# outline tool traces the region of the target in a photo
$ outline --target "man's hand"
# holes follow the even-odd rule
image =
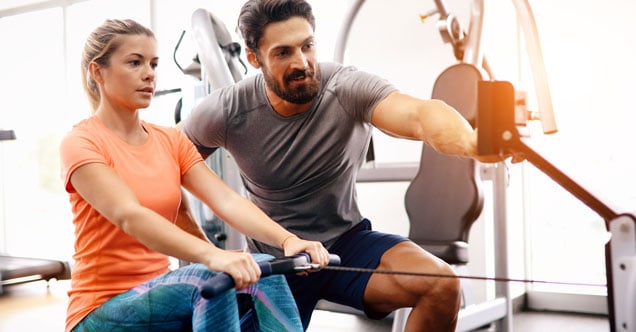
[[[317,241],[309,241],[301,239],[295,236],[286,238],[282,245],[284,252],[284,256],[291,256],[295,254],[302,253],[306,253],[310,255],[311,259],[311,263],[318,264],[322,267],[328,265],[330,258],[329,253],[322,243]]]
[[[511,163],[518,163],[523,161],[526,159],[523,153],[520,153],[512,151],[512,152],[501,154],[503,155],[487,155],[483,156],[481,155],[477,155],[473,158],[480,162],[485,163],[495,163],[499,162],[504,161],[509,158],[511,158]]]
[[[518,163],[523,161],[526,159],[524,154],[520,152],[514,151],[505,151],[500,154],[494,155],[479,155],[477,147],[478,145],[478,138],[477,129],[475,129],[472,135],[473,145],[473,153],[471,157],[480,162],[485,163],[495,163],[503,161],[511,157],[511,163]]]

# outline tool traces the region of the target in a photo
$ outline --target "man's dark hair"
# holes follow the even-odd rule
[[[306,19],[315,31],[315,19],[313,15],[311,6],[305,0],[249,0],[243,6],[240,13],[238,21],[238,26],[247,47],[257,53],[258,47],[263,34],[264,28],[271,23],[283,21],[295,16]]]

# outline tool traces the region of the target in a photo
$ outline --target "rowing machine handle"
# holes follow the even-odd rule
[[[273,274],[284,274],[298,272],[294,269],[297,267],[304,266],[310,263],[310,256],[304,252],[293,256],[276,259],[269,261],[265,261],[257,262],[261,270],[261,278],[269,276]],[[234,287],[234,282],[232,277],[226,273],[220,273],[205,281],[201,286],[200,294],[204,298],[208,299],[213,297],[218,294],[228,290]],[[340,265],[340,257],[334,254],[330,254],[329,265]]]

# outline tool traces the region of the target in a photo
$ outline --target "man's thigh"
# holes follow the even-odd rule
[[[324,299],[365,311],[370,317],[385,316],[389,313],[376,313],[365,306],[365,291],[372,274],[368,273],[324,270],[319,272],[311,273],[307,276],[289,276],[288,280],[302,316],[310,315],[319,299]],[[329,248],[330,253],[339,255],[341,260],[341,266],[350,267],[374,269],[378,267],[385,252],[397,244],[409,240],[401,236],[373,231],[369,220],[364,220],[339,238],[337,242]]]

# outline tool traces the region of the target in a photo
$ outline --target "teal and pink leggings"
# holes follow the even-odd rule
[[[191,264],[148,281],[112,298],[86,316],[73,330],[74,332],[87,331],[219,331],[227,332],[238,331],[303,331],[297,308],[283,275],[274,275],[263,278],[256,284],[239,291],[232,289],[209,299],[202,298],[199,293],[199,286],[206,280],[216,274],[200,264]],[[269,255],[254,254],[257,261],[272,259]]]

